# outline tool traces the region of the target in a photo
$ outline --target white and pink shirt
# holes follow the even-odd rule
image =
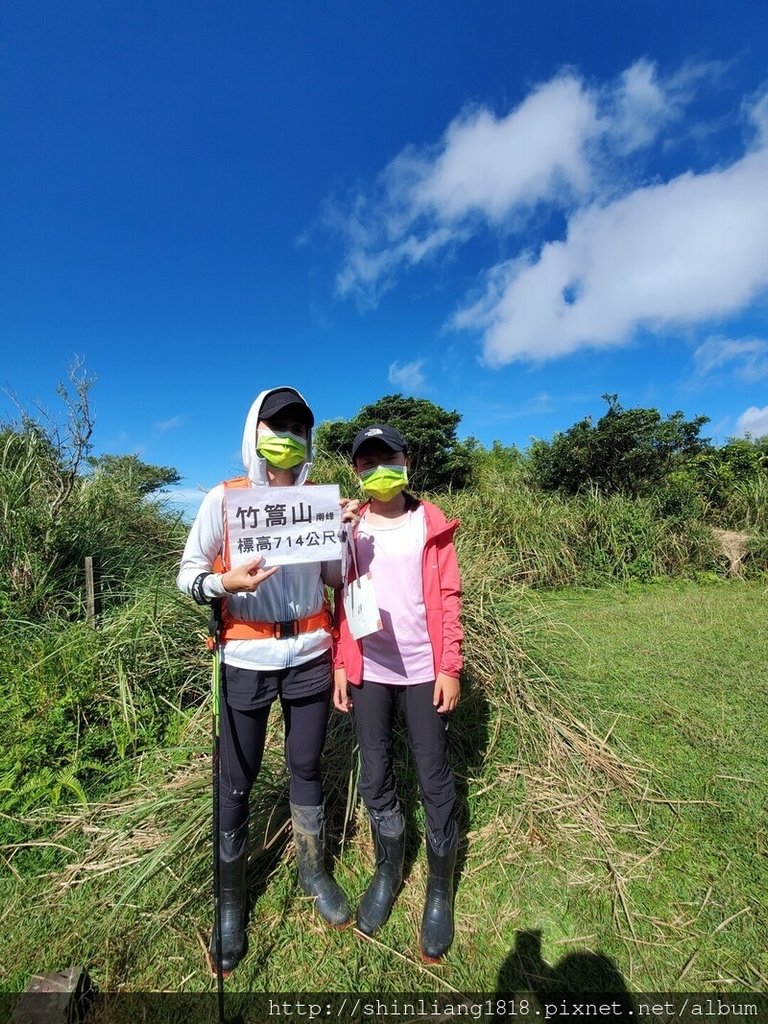
[[[365,515],[358,526],[356,550],[360,575],[370,571],[383,629],[362,639],[363,678],[368,681],[388,684],[409,685],[430,682],[435,679],[434,658],[428,632],[422,580],[422,557],[426,536],[426,524],[423,506],[419,506],[391,524],[372,524]]]

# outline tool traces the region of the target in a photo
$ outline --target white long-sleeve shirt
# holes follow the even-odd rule
[[[204,596],[214,599],[226,596],[228,611],[233,618],[257,622],[277,622],[305,618],[321,611],[325,599],[324,584],[334,588],[341,585],[341,562],[310,563],[280,566],[278,572],[264,581],[253,593],[227,594],[222,583],[222,574],[212,572],[215,558],[223,551],[226,513],[224,484],[219,484],[205,495],[186,542],[177,579],[178,588],[191,597],[193,581],[203,572],[211,572],[203,583]],[[319,629],[280,639],[227,640],[223,645],[222,658],[229,665],[257,670],[280,669],[306,663],[331,648],[331,635],[326,629]],[[247,473],[255,485],[267,483],[264,461],[255,452],[256,432],[259,410],[268,392],[262,392],[253,404],[247,418],[243,441],[243,455]],[[305,482],[309,466],[308,462],[296,470],[297,482]]]

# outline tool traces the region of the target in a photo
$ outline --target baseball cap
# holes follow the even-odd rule
[[[352,459],[354,460],[360,448],[368,441],[379,441],[394,451],[406,451],[408,447],[407,443],[401,434],[393,427],[383,424],[376,424],[360,429],[353,442],[352,451]]]
[[[259,419],[267,421],[281,414],[287,414],[302,422],[309,428],[314,427],[314,415],[305,401],[296,391],[290,388],[277,388],[270,392],[265,399],[259,411]]]

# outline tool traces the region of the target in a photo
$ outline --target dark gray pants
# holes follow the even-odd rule
[[[221,831],[235,830],[248,819],[249,795],[262,763],[270,707],[276,698],[280,699],[284,722],[286,763],[290,773],[290,802],[303,806],[316,806],[323,803],[321,763],[330,705],[330,655],[326,654],[300,666],[272,672],[260,672],[222,665],[223,701],[220,742],[221,789],[220,793]]]
[[[430,840],[434,849],[441,854],[454,846],[458,837],[455,782],[448,761],[446,729],[448,724],[445,715],[439,714],[432,704],[434,682],[411,685],[393,685],[365,681],[358,687],[349,687],[354,706],[354,721],[361,753],[361,770],[358,789],[373,819],[397,810],[398,804],[393,764],[393,726],[398,706],[405,718]]]

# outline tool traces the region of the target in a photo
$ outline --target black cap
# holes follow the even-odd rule
[[[359,431],[354,440],[352,447],[352,459],[354,460],[359,450],[367,441],[378,441],[385,445],[395,452],[406,451],[408,446],[402,435],[393,427],[383,424],[373,424]]]
[[[309,428],[314,427],[314,416],[304,399],[294,390],[290,388],[279,388],[270,392],[265,399],[259,411],[260,420],[268,421],[280,414],[288,414],[304,424]]]

